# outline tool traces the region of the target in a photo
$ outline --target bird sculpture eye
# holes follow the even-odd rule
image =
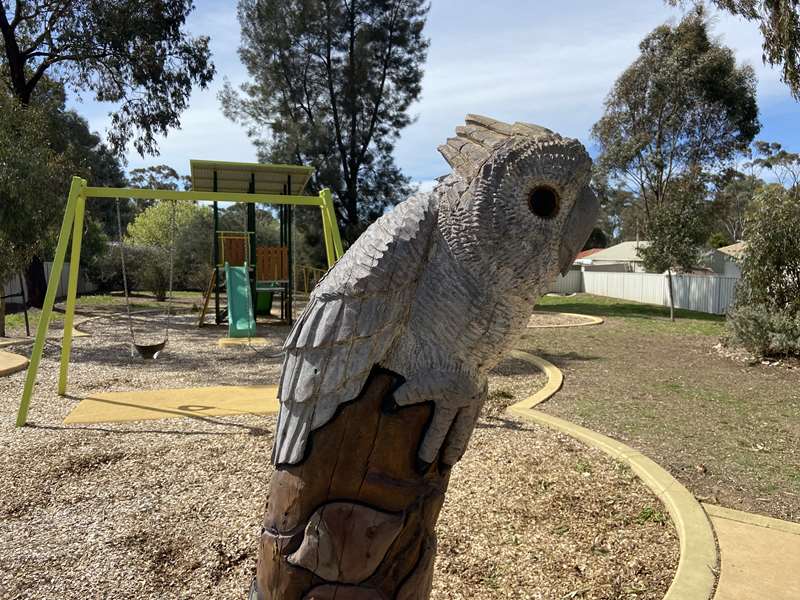
[[[560,200],[557,192],[552,188],[548,186],[537,186],[531,190],[528,196],[528,206],[531,212],[541,218],[546,219],[550,219],[554,217],[558,214],[560,207]]]

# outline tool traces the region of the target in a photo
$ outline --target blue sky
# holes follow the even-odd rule
[[[410,108],[417,121],[403,131],[395,152],[397,162],[410,177],[424,185],[449,170],[436,150],[469,111],[505,120],[535,122],[590,144],[589,129],[601,114],[603,100],[617,76],[637,57],[639,40],[663,21],[680,19],[681,12],[657,0],[619,0],[612,3],[592,0],[533,1],[511,0],[433,0],[426,31],[431,41],[421,100]],[[185,173],[191,158],[243,161],[255,161],[255,151],[243,128],[222,116],[217,95],[225,77],[235,85],[248,79],[237,53],[240,39],[235,0],[199,0],[187,26],[192,33],[209,35],[218,75],[208,90],[193,92],[189,108],[182,117],[182,126],[160,141],[161,156],[142,158],[132,150],[128,153],[128,169],[164,162]],[[789,149],[800,150],[800,125],[797,118],[800,107],[791,97],[777,71],[761,64],[761,38],[756,25],[722,13],[713,14],[713,33],[736,51],[737,61],[751,64],[759,75],[758,96],[763,127],[759,139],[782,142]],[[110,106],[96,103],[87,98],[72,98],[69,104],[88,119],[93,130],[103,134],[108,127]]]

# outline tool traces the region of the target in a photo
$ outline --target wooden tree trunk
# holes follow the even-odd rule
[[[39,308],[43,307],[47,286],[47,280],[45,276],[44,264],[38,256],[34,256],[27,268],[25,274],[28,293],[28,302],[31,307]]]
[[[376,370],[358,399],[343,406],[333,420],[312,434],[305,460],[297,465],[278,466],[272,477],[260,543],[256,582],[250,598],[262,600],[424,600],[430,596],[436,542],[434,530],[449,479],[449,469],[435,464],[424,470],[417,459],[417,448],[434,410],[430,403],[399,408],[390,400],[396,377]]]
[[[6,335],[5,323],[6,315],[6,306],[4,297],[5,293],[4,288],[2,284],[0,284],[0,337],[5,337]]]

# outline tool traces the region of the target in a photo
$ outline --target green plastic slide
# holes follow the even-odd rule
[[[233,338],[254,337],[256,332],[256,324],[253,311],[250,282],[247,265],[231,267],[226,261],[225,267],[228,307],[229,337]]]

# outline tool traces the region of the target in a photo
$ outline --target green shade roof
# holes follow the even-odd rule
[[[201,160],[190,160],[190,166],[193,191],[214,191],[213,178],[215,170],[217,174],[217,192],[248,193],[250,180],[254,175],[255,185],[254,193],[267,194],[284,194],[284,186],[291,177],[291,195],[301,195],[309,179],[314,171],[314,167],[299,165],[267,164]]]

